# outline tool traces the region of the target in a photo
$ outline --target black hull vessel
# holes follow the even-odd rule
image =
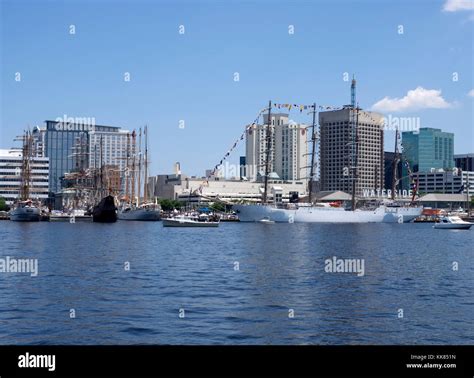
[[[115,205],[114,197],[110,195],[105,197],[100,201],[98,205],[94,206],[92,214],[93,216],[93,222],[108,223],[112,223],[117,221],[117,209]]]

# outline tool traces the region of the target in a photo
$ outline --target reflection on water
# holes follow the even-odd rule
[[[119,222],[115,224],[70,223],[47,223],[25,224],[3,221],[0,225],[2,244],[1,257],[38,258],[39,277],[31,277],[27,274],[0,273],[0,343],[5,344],[443,344],[472,344],[474,340],[474,294],[473,231],[434,230],[429,224],[320,225],[316,224],[222,224],[218,229],[185,229],[163,228],[160,223]],[[323,261],[334,256],[344,259],[365,259],[365,276],[359,277],[354,273],[325,273]],[[452,270],[454,260],[459,264],[459,271]],[[397,318],[398,309],[403,309],[403,318]],[[70,309],[75,311],[76,318],[70,318]],[[180,308],[184,310],[184,318],[179,317]]]

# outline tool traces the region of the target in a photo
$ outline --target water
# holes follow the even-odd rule
[[[0,225],[1,257],[38,258],[39,275],[33,278],[28,274],[0,273],[0,344],[447,344],[472,344],[474,340],[474,231],[436,230],[429,224],[375,224],[353,225],[223,223],[218,229],[163,228],[161,223],[119,222],[115,224],[70,223],[20,223],[1,221]],[[365,275],[360,277],[352,273],[325,273],[325,259],[333,257],[365,259]],[[458,262],[459,270],[453,270],[453,261]],[[75,309],[75,318],[70,318],[70,309]],[[398,309],[403,309],[403,318],[398,318]],[[125,270],[126,262],[130,262],[130,271]],[[184,309],[184,318],[179,317],[180,309]],[[294,311],[294,318],[289,317],[290,308]]]

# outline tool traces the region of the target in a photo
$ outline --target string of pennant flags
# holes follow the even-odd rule
[[[208,179],[216,173],[219,168],[223,163],[231,154],[236,147],[237,147],[238,143],[244,139],[246,134],[250,128],[258,123],[258,121],[262,114],[268,111],[268,107],[261,109],[254,121],[248,125],[246,127],[244,131],[240,136],[241,137],[237,138],[233,144],[223,157],[219,162],[220,163],[216,164],[212,171],[207,175],[206,180],[203,181],[200,186],[196,191],[200,193],[201,195],[202,191],[202,187],[207,184],[208,184]]]
[[[254,121],[246,126],[243,132],[235,141],[222,158],[209,173],[206,178],[200,186],[196,191],[202,194],[202,187],[208,183],[208,179],[216,173],[221,165],[223,164],[235,149],[240,141],[244,139],[246,134],[253,126],[257,125],[259,120],[263,113],[267,112],[269,108],[265,106],[258,114]],[[297,109],[300,113],[306,110],[313,110],[319,109],[320,111],[329,110],[340,110],[344,107],[338,107],[322,105],[317,106],[316,104],[307,105],[303,104],[277,103],[273,103],[272,106],[275,109],[288,109],[289,112],[293,109]],[[373,119],[370,114],[362,110],[359,110],[376,124],[380,121]]]

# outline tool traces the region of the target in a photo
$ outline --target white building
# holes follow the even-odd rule
[[[149,193],[154,197],[173,199],[178,199],[183,201],[200,202],[211,201],[216,198],[226,201],[240,201],[240,200],[257,202],[261,201],[263,190],[263,183],[239,180],[221,179],[218,178],[210,179],[171,174],[172,175],[160,175],[149,178]],[[288,202],[292,196],[303,197],[307,195],[307,184],[304,180],[288,182],[273,179],[269,180],[268,189],[270,200],[276,191],[281,193],[283,202]]]
[[[451,194],[462,193],[466,194],[469,186],[469,194],[474,197],[474,171],[462,171],[456,168],[452,169],[454,170],[447,171],[440,169],[434,169],[430,172],[416,172],[413,174],[415,179],[418,179],[418,193],[434,193]]]
[[[296,123],[288,120],[288,114],[282,113],[271,114],[271,147],[269,155],[269,173],[276,173],[281,180],[288,181],[302,180],[307,182],[308,158],[307,153],[308,149],[307,138],[307,125]],[[264,115],[264,125],[253,125],[246,131],[246,173],[249,180],[254,181],[264,176],[267,148],[266,132],[268,127],[268,115]]]
[[[115,132],[99,131],[93,131],[89,132],[89,167],[94,168],[99,168],[101,165],[101,160],[104,166],[116,166],[121,178],[122,190],[124,190],[125,184],[125,170],[127,163],[127,153],[130,152],[130,158],[133,158],[135,151],[135,147],[133,143],[131,131],[123,130],[113,131]],[[138,157],[137,155],[136,160],[138,165]]]
[[[7,204],[11,205],[15,200],[19,198],[21,182],[22,151],[18,149],[11,149],[9,150],[0,150],[0,197],[5,198]],[[31,175],[30,198],[43,200],[48,198],[49,174],[49,159],[45,157],[33,157],[31,163]]]

